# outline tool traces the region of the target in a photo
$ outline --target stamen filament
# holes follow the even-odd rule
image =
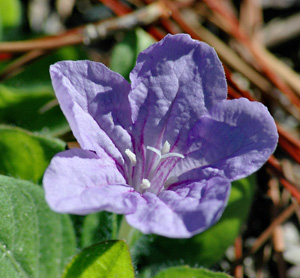
[[[148,178],[152,179],[154,172],[157,168],[161,160],[161,151],[160,151],[157,149],[153,147],[149,146],[147,146],[147,149],[152,151],[156,153],[158,155],[159,159],[156,159],[154,164],[151,169],[150,174],[149,172]]]
[[[149,146],[147,146],[147,149],[152,151],[156,153],[159,157],[160,159],[161,157],[161,152],[157,149],[153,147]]]
[[[177,153],[168,153],[166,154],[165,154],[161,156],[161,160],[164,159],[165,159],[169,157],[179,157],[183,159],[184,157],[185,159],[184,155]]]

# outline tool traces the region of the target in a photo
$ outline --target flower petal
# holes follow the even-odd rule
[[[144,233],[152,233],[168,237],[179,238],[188,238],[207,229],[219,219],[224,210],[227,203],[230,191],[230,182],[225,179],[217,177],[209,180],[204,180],[179,187],[173,190],[166,190],[162,192],[157,196],[151,193],[142,194],[144,199],[140,199],[135,213],[126,215],[126,218],[129,224],[138,229]]]
[[[103,149],[121,164],[124,162],[120,151],[123,153],[126,149],[131,147],[131,138],[126,130],[131,124],[131,113],[128,98],[128,94],[130,90],[130,85],[125,79],[118,74],[111,71],[102,64],[89,61],[63,61],[51,66],[50,70],[53,86],[61,108],[69,122],[72,130],[79,143],[83,149],[95,151],[97,153],[99,149]]]
[[[191,39],[189,35],[180,34],[175,36],[169,35],[158,43],[154,44],[144,51],[140,53],[137,60],[137,64],[130,76],[132,83],[132,90],[129,95],[130,102],[133,113],[132,115],[133,119],[144,134],[144,139],[146,144],[153,145],[152,140],[161,134],[163,128],[166,126],[168,135],[168,140],[175,140],[179,132],[182,128],[189,129],[191,124],[198,118],[205,113],[218,101],[225,99],[227,95],[227,88],[223,68],[213,48],[204,43],[197,41]]]
[[[190,35],[182,34],[176,35],[168,35],[161,41],[151,46],[147,49],[139,54],[136,65],[130,76],[132,83],[132,89],[129,95],[130,104],[132,109],[132,118],[134,123],[133,132],[135,138],[135,152],[140,160],[144,160],[147,150],[144,149],[148,146],[152,146],[160,150],[165,141],[169,142],[172,148],[175,143],[185,145],[185,141],[184,137],[199,118],[200,116],[205,115],[212,106],[219,101],[226,99],[227,93],[227,87],[223,68],[213,48],[204,43],[191,39]],[[143,168],[146,173],[149,170],[154,154],[147,152],[147,165]],[[176,142],[180,133],[181,142]],[[179,150],[182,146],[177,146]]]
[[[98,156],[92,152],[80,149],[72,149],[58,154],[53,158],[44,175],[43,182],[47,201],[50,207],[55,211],[63,213],[84,214],[105,210],[116,213],[132,213],[135,209],[136,204],[135,195],[138,193],[133,192],[132,188],[127,186],[123,177],[117,169],[114,162],[103,150],[101,156]]]
[[[188,140],[189,147],[184,159],[179,160],[171,175],[180,175],[184,172],[186,172],[181,178],[182,180],[203,177],[198,175],[217,174],[224,176],[232,181],[248,176],[260,168],[274,151],[277,144],[278,135],[275,123],[265,106],[258,102],[252,102],[241,97],[240,99],[223,101],[214,106],[210,111],[210,115],[201,118],[195,126],[191,129]],[[187,172],[193,169],[193,171]]]

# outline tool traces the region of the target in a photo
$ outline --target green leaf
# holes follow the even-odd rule
[[[86,54],[81,47],[64,47],[51,54],[46,55],[31,64],[27,65],[20,73],[15,76],[4,81],[0,88],[0,123],[14,125],[33,131],[37,131],[50,134],[56,136],[63,134],[70,130],[66,120],[62,113],[54,95],[49,74],[49,68],[51,64],[61,60],[71,60],[86,59]],[[3,71],[6,65],[0,65]]]
[[[0,21],[0,41],[2,41],[3,33],[3,28],[1,20]],[[0,58],[2,58],[1,55],[0,53]]]
[[[120,221],[122,216],[107,212],[103,211],[98,213],[90,214],[85,217],[83,222],[81,236],[81,246],[86,247],[99,242],[107,240],[116,238],[116,235]]]
[[[46,134],[58,135],[64,133],[69,130],[69,126],[57,103],[51,87],[37,87],[33,89],[18,89],[1,85],[0,86],[0,122],[4,124],[15,125],[33,131],[39,131]]]
[[[128,32],[124,36],[123,40],[116,45],[113,50],[110,63],[110,68],[114,71],[120,73],[124,78],[129,79],[129,74],[135,65],[138,54],[156,41],[147,33],[143,30],[139,28],[136,29]]]
[[[69,257],[73,255],[75,251],[75,238],[74,231],[68,216],[57,214],[50,210],[44,199],[44,193],[42,188],[32,183],[0,175],[0,268],[1,278],[55,278],[60,277],[67,262]]]
[[[76,255],[66,268],[63,278],[90,278],[94,277],[101,278],[113,277],[124,278],[134,278],[134,271],[131,260],[128,248],[124,241],[107,241],[105,242],[99,243],[82,250],[78,255]]]
[[[65,143],[57,139],[48,138],[40,135],[36,135],[19,128],[4,126],[0,126],[0,151],[1,155],[0,160],[0,174],[7,175],[31,181],[37,183],[41,183],[43,174],[51,159],[55,154],[65,149]]]
[[[201,269],[191,268],[187,266],[182,266],[178,267],[172,267],[161,271],[155,276],[153,278],[204,278],[229,278],[232,277],[224,273],[216,272],[211,271],[206,269]]]
[[[256,176],[254,175],[247,178],[233,182],[230,198],[228,204],[220,221],[214,226],[203,233],[190,240],[202,250],[201,255],[198,250],[198,261],[202,265],[211,266],[219,261],[224,255],[227,248],[234,243],[234,241],[241,232],[241,228],[248,216],[252,203],[255,190]]]
[[[28,91],[37,87],[45,87],[49,90],[52,89],[50,76],[49,71],[50,65],[62,60],[80,60],[88,58],[85,52],[82,47],[64,47],[50,54],[45,55],[38,59],[32,63],[27,65],[20,73],[13,77],[9,79],[4,81],[4,84],[9,86],[27,90]]]
[[[3,1],[4,0],[0,1],[0,22],[4,28],[9,27],[13,27],[19,25],[21,18],[22,12],[21,5],[19,0],[7,0]]]
[[[166,259],[167,257],[170,264],[178,264],[179,261],[184,261],[184,263],[191,265],[197,264],[203,266],[210,267],[219,261],[223,256],[226,250],[234,241],[241,231],[241,227],[246,219],[251,206],[255,188],[255,176],[250,176],[250,177],[234,182],[233,181],[230,199],[224,213],[219,222],[204,232],[199,234],[190,239],[171,239],[158,236],[150,236],[149,241],[153,241],[148,245],[147,252],[152,255],[147,254],[142,256],[146,264],[160,265],[166,263]]]

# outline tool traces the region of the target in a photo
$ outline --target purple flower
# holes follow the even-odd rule
[[[105,210],[119,214],[125,214],[127,222],[144,233],[153,233],[169,237],[187,238],[205,230],[219,219],[227,203],[231,181],[243,178],[260,168],[274,150],[278,137],[275,124],[266,107],[257,102],[251,102],[246,99],[226,100],[227,88],[223,68],[213,48],[204,43],[193,40],[187,34],[168,35],[161,41],[151,46],[140,54],[135,67],[130,75],[131,85],[120,75],[111,71],[102,64],[89,61],[64,61],[51,66],[51,77],[58,100],[76,138],[82,149],[73,149],[57,154],[46,171],[43,180],[47,202],[53,210],[63,213],[84,214]]]

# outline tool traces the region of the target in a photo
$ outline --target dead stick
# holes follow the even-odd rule
[[[271,236],[275,228],[276,227],[281,224],[285,221],[295,212],[298,207],[298,203],[293,203],[283,211],[269,226],[256,240],[251,248],[242,258],[243,259],[252,254],[256,252]]]
[[[169,11],[164,4],[160,2],[157,2],[124,16],[94,23],[92,23],[76,28],[70,30],[60,35],[31,40],[15,42],[4,42],[0,43],[0,52],[10,53],[13,52],[26,52],[39,49],[47,50],[54,49],[69,45],[73,45],[83,43],[88,44],[93,40],[105,38],[120,30],[130,30],[137,26],[143,26],[148,25],[162,18],[170,15]]]
[[[8,65],[6,67],[0,74],[0,81],[10,78],[22,71],[22,67],[26,64],[35,60],[45,54],[48,51],[38,49],[36,50],[34,50],[30,51],[14,61]]]

